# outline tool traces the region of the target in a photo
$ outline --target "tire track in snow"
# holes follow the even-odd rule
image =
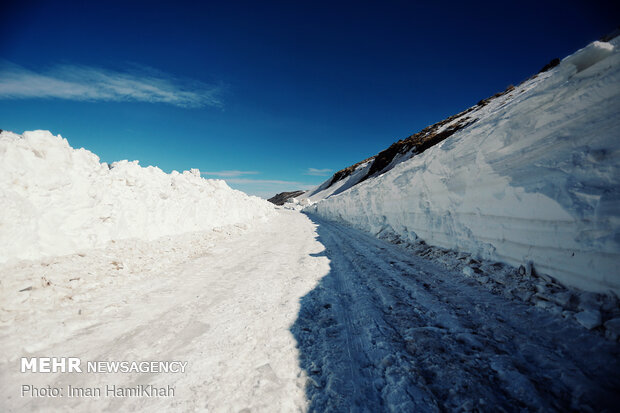
[[[303,299],[299,317],[292,329],[299,343],[302,364],[315,384],[307,388],[311,410],[379,411],[383,410],[454,411],[478,409],[484,411],[554,410],[558,411],[600,409],[617,405],[620,379],[617,345],[547,312],[495,295],[472,281],[402,249],[345,226],[314,217],[319,237],[331,262],[331,270],[318,287]]]

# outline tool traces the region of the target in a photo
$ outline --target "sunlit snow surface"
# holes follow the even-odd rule
[[[84,149],[72,149],[66,140],[47,131],[33,131],[18,135],[3,131],[0,137],[0,263],[12,259],[31,259],[75,252],[84,249],[104,246],[110,240],[135,238],[151,240],[161,236],[208,229],[265,218],[274,212],[273,206],[268,202],[229,188],[224,181],[202,179],[198,170],[167,174],[155,167],[142,167],[136,162],[121,161],[110,165],[100,162],[96,155]]]
[[[289,212],[249,225],[233,225],[212,230],[165,237],[152,241],[130,239],[110,243],[107,247],[64,256],[0,266],[0,411],[150,411],[238,412],[247,409],[264,412],[290,412],[303,410],[306,406],[305,375],[300,366],[296,342],[289,329],[298,315],[300,298],[311,290],[329,270],[328,259],[317,255],[324,249],[317,240],[312,223],[302,214]],[[188,362],[186,373],[72,374],[20,373],[20,357],[79,357],[84,361],[122,361],[176,360]],[[67,398],[66,386],[104,387],[113,384],[124,387],[146,384],[176,387],[175,396],[167,398],[128,397]],[[43,387],[49,385],[65,388],[65,398],[20,397],[22,383]]]
[[[499,260],[517,266],[531,261],[538,271],[554,276],[563,283],[592,291],[620,291],[620,134],[620,55],[617,38],[611,43],[595,42],[564,59],[558,67],[528,80],[507,94],[468,114],[478,121],[425,152],[395,166],[391,171],[357,185],[342,193],[325,199],[308,209],[328,218],[342,220],[371,233],[389,230],[410,241],[420,238],[433,245],[474,253],[484,258]]]

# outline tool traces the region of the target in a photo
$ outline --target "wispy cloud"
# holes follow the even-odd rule
[[[315,185],[308,184],[294,181],[278,180],[257,179],[239,178],[232,178],[230,179],[225,179],[226,182],[233,184],[263,184],[280,185],[292,187],[295,187],[295,189],[309,189],[315,186]]]
[[[207,172],[201,171],[201,175],[206,176],[230,177],[236,177],[246,175],[255,175],[260,173],[257,171],[251,171],[229,170],[224,170],[222,171]]]
[[[330,169],[322,169],[312,168],[308,168],[306,172],[305,171],[305,175],[320,176],[326,176],[330,174],[332,170]]]
[[[48,70],[36,72],[8,62],[0,62],[0,99],[54,98],[81,101],[136,101],[154,103],[166,103],[181,107],[201,107],[206,106],[221,107],[222,103],[219,98],[220,87],[207,85],[197,81],[179,79],[149,68],[133,67],[125,71],[115,71],[96,67],[69,65],[56,66]]]

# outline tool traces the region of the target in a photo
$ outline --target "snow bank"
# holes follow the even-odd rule
[[[66,254],[79,250],[103,246],[110,240],[133,238],[150,240],[162,236],[209,229],[220,226],[243,223],[269,216],[275,210],[270,203],[229,188],[224,181],[202,179],[198,170],[167,174],[155,167],[142,167],[136,162],[121,161],[110,165],[100,162],[96,155],[84,149],[72,149],[66,139],[46,131],[25,132],[22,136],[5,131],[0,134],[0,263],[13,259],[33,259],[42,256]]]
[[[590,291],[620,291],[620,138],[620,55],[616,39],[610,43],[596,42],[568,57],[557,67],[525,82],[504,97],[484,107],[477,122],[423,153],[397,165],[385,174],[361,183],[342,193],[323,200],[307,209],[328,218],[346,221],[356,227],[374,233],[389,231],[411,241],[420,238],[433,245],[470,252],[484,258],[497,260],[516,265],[532,262],[536,270],[556,277],[560,282]]]

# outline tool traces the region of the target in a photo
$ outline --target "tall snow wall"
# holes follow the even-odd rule
[[[209,229],[220,226],[248,223],[254,220],[264,218],[274,213],[273,205],[263,200],[229,188],[224,181],[202,179],[198,170],[167,174],[155,167],[142,167],[136,162],[121,161],[110,165],[100,162],[96,155],[84,149],[72,149],[66,140],[47,131],[24,132],[22,136],[5,131],[0,134],[0,262],[16,259],[34,259],[39,257],[73,253],[79,250],[103,246],[110,240],[129,238],[152,239],[162,236]]]
[[[555,68],[523,83],[499,104],[489,106],[476,123],[421,154],[400,164],[385,174],[357,185],[342,193],[323,200],[306,209],[329,219],[341,220],[368,232],[392,231],[411,241],[420,238],[432,245],[469,252],[485,258],[518,265],[532,260],[536,271],[551,275],[561,282],[589,291],[620,293],[620,56],[617,38],[610,43],[595,42],[566,58]]]

